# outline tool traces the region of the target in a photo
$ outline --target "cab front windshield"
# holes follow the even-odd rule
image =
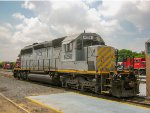
[[[78,39],[77,42],[77,49],[81,49],[83,45],[83,47],[84,47],[96,45],[104,45],[104,43],[99,40],[99,37],[93,36],[83,36],[83,38]]]

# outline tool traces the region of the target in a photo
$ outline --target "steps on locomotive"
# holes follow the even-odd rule
[[[107,78],[105,79],[111,80],[113,78]]]
[[[107,87],[111,87],[113,86],[109,84],[107,84],[103,86]]]
[[[107,78],[106,79],[106,83],[103,85],[102,83],[101,90],[101,94],[110,94],[110,91],[112,86],[111,82],[113,82],[111,80],[113,79],[109,77]]]
[[[102,94],[110,94],[110,91],[101,91]]]

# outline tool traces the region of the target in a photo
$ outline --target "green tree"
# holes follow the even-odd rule
[[[16,64],[16,62],[12,62],[12,67],[14,68]]]
[[[119,59],[117,60],[122,61],[123,56],[125,57],[128,56],[132,56],[130,57],[134,56],[136,58],[145,58],[145,52],[143,51],[139,52],[141,53],[135,52],[131,51],[133,50],[122,49],[118,51],[119,55]]]
[[[127,55],[125,56],[129,55],[127,56],[133,55],[133,52],[130,50],[125,49],[121,49],[120,51],[119,49],[119,55]]]
[[[0,62],[0,68],[2,68],[2,62]]]

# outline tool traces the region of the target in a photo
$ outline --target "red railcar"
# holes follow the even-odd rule
[[[141,75],[145,75],[146,73],[146,62],[145,58],[134,58],[134,62],[133,63],[133,59],[126,59],[122,64],[124,67],[125,68],[133,67],[134,64],[134,69],[135,73]]]
[[[10,62],[4,62],[3,65],[3,69],[12,69],[13,68],[13,64]]]

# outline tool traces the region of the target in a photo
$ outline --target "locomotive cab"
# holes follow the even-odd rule
[[[89,46],[100,45],[105,45],[105,43],[101,37],[95,33],[83,33],[79,34],[66,37],[63,41],[62,44],[62,61],[85,61],[86,59],[85,52],[85,48]]]
[[[73,35],[71,36],[67,36],[62,42],[62,50],[60,54],[61,54],[61,59],[63,68],[66,69],[64,68],[76,70],[89,71],[95,71],[96,67],[96,52],[97,46],[101,46],[106,44],[105,43],[101,37],[98,34],[94,33],[82,33],[80,34]],[[90,56],[90,54],[93,54],[93,55]],[[92,53],[91,52],[92,50]],[[69,68],[68,67],[69,65]]]

